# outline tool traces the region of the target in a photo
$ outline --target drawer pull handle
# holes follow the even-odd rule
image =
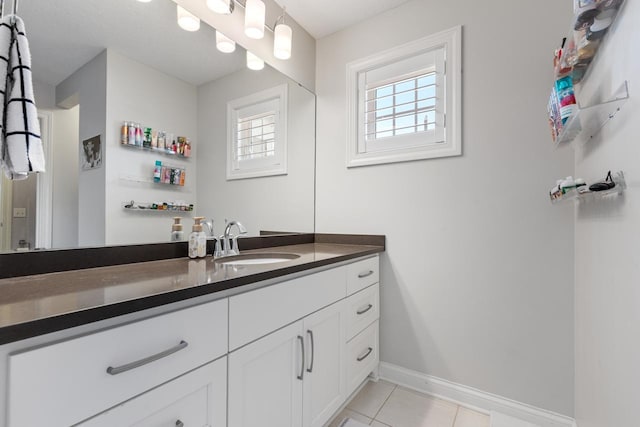
[[[176,426],[177,427],[184,427],[184,423],[180,420],[177,420],[175,424]]]
[[[357,315],[361,315],[369,311],[373,306],[372,304],[368,304],[366,308],[358,310],[357,313]]]
[[[298,380],[303,380],[304,372],[305,358],[304,343],[304,339],[302,336],[298,335],[297,337],[299,342],[300,342],[301,353],[300,374],[296,376]]]
[[[158,360],[168,356],[181,350],[187,347],[188,343],[185,341],[181,341],[178,345],[166,350],[142,359],[123,365],[116,367],[108,367],[106,371],[111,375],[115,375],[134,369]]]
[[[373,274],[374,272],[373,270],[369,270],[368,272],[358,274],[358,278],[364,278],[369,276]]]
[[[315,354],[315,347],[313,331],[311,330],[307,330],[307,334],[308,333],[310,337],[311,353],[311,358],[310,365],[307,369],[307,373],[312,373],[313,369]]]
[[[372,353],[373,349],[372,347],[368,347],[368,348],[365,354],[357,358],[357,361],[360,362],[367,358],[371,353]]]

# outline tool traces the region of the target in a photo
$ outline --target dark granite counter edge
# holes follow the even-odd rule
[[[170,243],[145,244],[54,250],[6,253],[0,254],[0,279],[40,274],[52,273],[93,268],[186,257],[188,248],[187,242],[174,242]],[[270,247],[312,243],[326,243],[382,246],[384,251],[385,241],[385,235],[368,235],[303,233],[283,234],[277,235],[268,230],[264,236],[243,238],[238,239],[240,250],[250,250]],[[210,238],[207,243],[207,253],[213,253],[215,240]]]
[[[187,288],[131,300],[45,318],[0,328],[0,345],[58,331],[144,310],[239,287],[245,285],[276,278],[365,256],[383,252],[385,247],[377,245],[353,254],[338,256],[322,260],[306,263],[231,279],[220,282]]]

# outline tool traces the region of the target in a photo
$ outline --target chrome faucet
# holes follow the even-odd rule
[[[238,221],[229,221],[226,225],[223,235],[218,238],[215,246],[214,257],[225,257],[240,254],[237,241],[238,237],[247,233],[247,231],[243,225]],[[232,235],[231,230],[234,225],[238,228],[238,235]],[[221,245],[221,240],[222,242],[222,248]]]

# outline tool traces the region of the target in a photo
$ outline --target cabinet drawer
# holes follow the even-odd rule
[[[9,356],[9,427],[45,425],[71,425],[92,416],[225,354],[227,350],[227,319],[228,301],[224,299],[166,314]],[[33,410],[36,401],[38,410]]]
[[[347,287],[347,295],[350,295],[371,285],[379,282],[379,258],[376,254],[376,256],[362,260],[347,266],[347,274],[348,278]]]
[[[125,426],[146,427],[169,426],[205,426],[222,427],[226,425],[226,357],[206,365],[107,411],[79,425],[83,427],[102,427]]]
[[[352,295],[347,298],[347,340],[349,340],[366,328],[366,327],[379,318],[379,284],[375,284]]]
[[[342,299],[346,296],[346,267],[343,266],[280,283],[235,296],[229,298],[229,345],[232,350],[266,335],[275,330],[302,318],[311,313]]]
[[[347,395],[350,395],[378,365],[379,357],[378,321],[376,321],[368,327],[362,332],[347,343]]]

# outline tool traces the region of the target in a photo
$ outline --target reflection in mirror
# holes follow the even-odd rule
[[[147,4],[133,0],[67,0],[61,2],[22,0],[18,14],[24,19],[31,48],[36,102],[39,110],[47,161],[47,172],[18,183],[3,179],[0,188],[0,250],[5,251],[145,243],[170,241],[173,217],[180,216],[187,239],[195,215],[213,219],[215,234],[222,234],[225,219],[241,221],[253,236],[265,231],[314,232],[315,95],[267,65],[261,72],[247,69],[245,52],[239,45],[233,53],[222,53],[215,49],[215,30],[202,23],[199,32],[186,32],[176,25],[176,4],[170,0],[156,0]],[[144,144],[144,130],[150,127],[148,149],[134,145],[122,131],[123,122],[140,124]],[[190,142],[189,156],[160,152],[161,135],[179,148],[182,136]],[[156,162],[160,162],[160,173],[154,176]],[[264,171],[275,162],[274,173]],[[239,168],[250,173],[233,174]]]

